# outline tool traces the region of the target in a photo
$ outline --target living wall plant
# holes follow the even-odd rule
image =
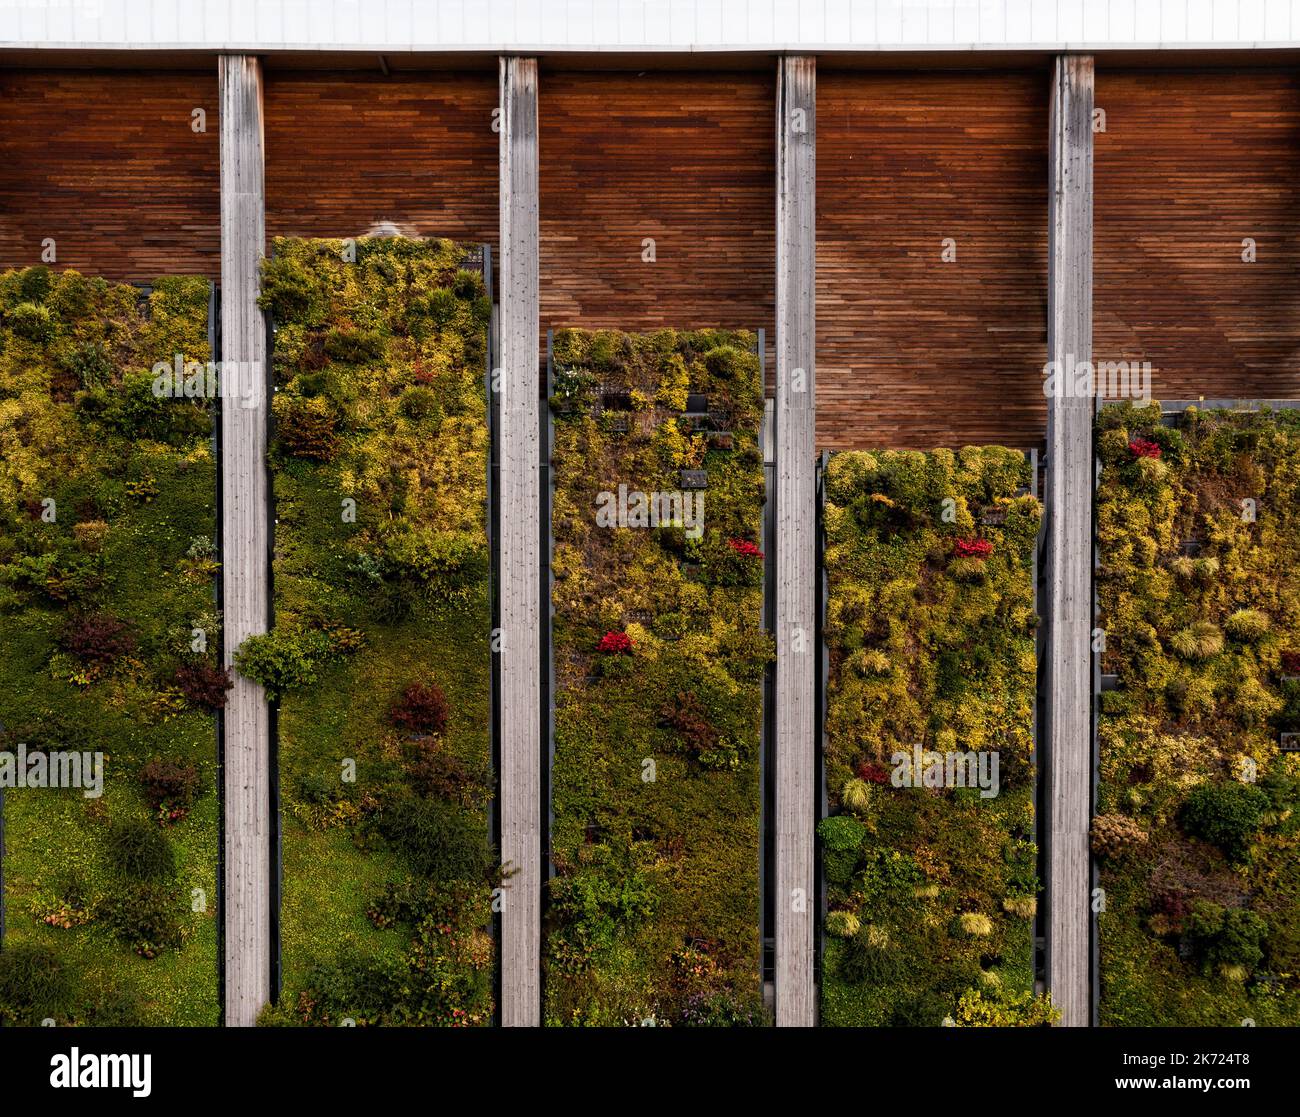
[[[630,334],[564,330],[553,338],[553,641],[555,672],[552,862],[545,954],[545,1019],[551,1025],[733,1025],[762,1023],[759,925],[760,748],[763,681],[774,647],[762,624],[764,472],[759,436],[764,382],[752,334],[713,331]]]
[[[236,665],[277,697],[283,868],[281,923],[283,990],[270,1024],[490,1025],[494,1008],[490,894],[500,879],[486,815],[492,792],[490,720],[491,597],[486,507],[489,435],[485,379],[490,300],[469,249],[446,241],[394,239],[277,240],[262,273],[262,300],[275,322],[272,463],[276,512],[273,631],[242,644]]]
[[[825,766],[829,814],[818,826],[827,895],[821,1019],[825,1025],[863,1026],[1039,1024],[1051,1018],[1050,1006],[1033,995],[1033,927],[1038,894],[1033,741],[1036,686],[1034,559],[1040,516],[1028,459],[1018,451],[990,446],[929,452],[845,452],[832,455],[824,475],[825,566],[829,587],[825,632],[830,664],[825,735]]]
[[[173,392],[188,362],[208,362],[208,282],[200,278],[159,278],[149,294],[101,279],[35,267],[0,275],[0,767],[4,787],[6,928],[0,958],[0,1024],[215,1025],[219,1019],[217,964],[217,714],[229,682],[218,666],[220,627],[215,607],[216,482],[211,440],[213,411],[206,365],[189,365],[191,394]]]
[[[1102,693],[1098,732],[1100,780],[1091,840],[1106,905],[1099,915],[1102,1024],[1126,1026],[1300,1025],[1300,757],[1282,751],[1282,734],[1300,725],[1300,411],[1188,410],[1162,418],[1160,404],[1106,406],[1098,416],[1096,450],[1102,468],[1096,496],[1097,592],[1105,639],[1100,668],[1117,682]]]

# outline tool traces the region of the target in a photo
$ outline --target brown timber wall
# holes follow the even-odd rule
[[[128,281],[149,281],[163,274],[199,274],[216,277],[219,271],[219,192],[216,66],[209,73],[3,70],[0,79],[0,268],[40,264],[44,237],[56,240],[56,266]],[[206,110],[206,132],[193,132],[190,115],[195,107]]]
[[[1150,360],[1154,395],[1167,398],[1238,397],[1288,398],[1300,395],[1300,167],[1300,76],[1284,70],[1115,70],[1098,66],[1096,104],[1106,112],[1106,132],[1095,134],[1094,354],[1098,360]],[[1257,262],[1242,262],[1242,240],[1249,236],[1257,242]]]
[[[542,73],[539,94],[541,302],[543,331],[570,326],[640,331],[663,327],[773,328],[775,268],[775,66],[752,72]],[[655,239],[656,262],[642,262],[643,239]]]
[[[1041,371],[1046,358],[1046,292],[1048,71],[986,72],[840,72],[823,66],[818,76],[817,231],[817,390],[819,446],[830,448],[927,448],[994,441],[1020,447],[1035,446],[1044,438],[1046,417]],[[956,261],[941,261],[944,237],[956,241]]]
[[[391,222],[405,234],[496,244],[498,220],[498,134],[492,130],[492,114],[499,98],[496,65],[476,71],[399,74],[315,73],[268,70],[265,82],[267,236],[356,237],[382,222]]]
[[[922,72],[838,70],[822,65],[818,93],[818,389],[820,446],[929,446],[994,440],[1027,447],[1042,440],[1045,413],[1039,379],[1045,354],[1047,70]],[[1152,361],[1157,396],[1300,396],[1300,156],[1300,77],[1281,69],[1130,69],[1100,65],[1097,96],[1108,127],[1096,135],[1095,356]],[[542,327],[774,327],[774,71],[748,71],[543,72],[541,91]],[[59,266],[138,282],[165,273],[219,272],[216,72],[35,70],[0,70],[0,267],[39,263],[43,237],[56,239]],[[386,220],[411,233],[497,242],[497,73],[485,67],[472,71],[381,75],[268,70],[266,85],[268,235],[351,236]],[[1243,237],[1256,240],[1257,262],[1241,262]],[[939,259],[944,236],[956,240],[956,262]],[[641,262],[645,237],[656,239],[657,262]],[[207,110],[206,132],[191,130],[192,109]]]

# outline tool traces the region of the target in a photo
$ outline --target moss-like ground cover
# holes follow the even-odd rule
[[[500,878],[489,836],[491,611],[486,510],[489,435],[484,377],[490,304],[479,272],[466,267],[470,250],[444,241],[358,240],[353,262],[341,241],[279,240],[263,271],[263,300],[276,322],[273,466],[276,509],[274,630],[244,643],[236,664],[278,695],[283,877],[281,920],[282,996],[268,1023],[461,1026],[492,1023],[494,948],[490,933],[492,889]]]
[[[720,1025],[760,1023],[759,848],[762,685],[773,643],[762,627],[764,475],[758,437],[763,405],[762,375],[752,334],[705,331],[640,335],[562,331],[554,337],[554,631],[556,703],[551,880],[545,954],[545,1019],[551,1025],[687,1024]],[[666,507],[656,526],[640,526],[641,494],[671,494],[681,502],[700,493],[703,505]],[[701,481],[681,472],[705,470],[707,489],[687,489]]]
[[[1162,425],[1159,405],[1105,407],[1098,420],[1097,453],[1103,468],[1097,496],[1098,594],[1105,639],[1101,670],[1118,676],[1118,688],[1103,693],[1099,729],[1101,780],[1092,840],[1106,902],[1100,915],[1102,1024],[1126,1026],[1300,1025],[1300,757],[1280,752],[1280,732],[1300,729],[1300,677],[1300,639],[1300,411],[1237,413],[1191,409]]]
[[[103,753],[103,795],[89,798],[77,788],[9,788],[5,795],[7,928],[0,964],[0,1023],[37,1025],[44,1019],[87,1025],[215,1025],[219,1019],[217,968],[217,750],[214,710],[224,703],[225,677],[215,666],[221,638],[214,597],[216,481],[211,445],[212,414],[206,398],[162,398],[153,392],[155,362],[207,361],[208,282],[200,278],[159,278],[147,300],[129,286],[37,267],[0,276],[0,723],[0,752],[86,751]]]
[[[825,475],[825,560],[829,589],[825,634],[831,657],[825,747],[830,816],[818,824],[828,899],[821,1020],[831,1026],[934,1026],[949,1018],[960,1025],[1041,1023],[1051,1011],[1033,996],[1033,923],[1037,898],[1033,734],[1036,685],[1034,587],[1034,554],[1041,510],[1030,490],[1030,465],[1022,453],[998,447],[969,447],[956,451],[833,454]],[[926,780],[927,754],[983,753],[989,778],[992,754],[998,758],[997,795],[982,795],[979,787],[955,786],[945,763],[943,787]],[[915,787],[896,753],[912,758],[923,749]]]

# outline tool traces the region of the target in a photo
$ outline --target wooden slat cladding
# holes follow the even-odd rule
[[[661,327],[774,328],[775,213],[774,128],[775,69],[756,72],[543,73],[539,87],[542,330],[572,326],[640,331]],[[655,240],[656,262],[642,262],[644,239]]]
[[[268,72],[265,91],[267,236],[348,237],[362,235],[378,223],[391,222],[406,234],[496,244],[498,220],[498,135],[491,127],[498,96],[495,60],[481,71],[395,74]]]
[[[1114,70],[1098,67],[1096,105],[1105,112],[1106,131],[1095,135],[1094,357],[1098,360],[1150,360],[1154,395],[1167,398],[1230,397],[1278,398],[1300,396],[1300,213],[1296,183],[1300,176],[1300,76],[1282,70]],[[1257,242],[1257,262],[1242,262],[1242,240],[1249,236]]]
[[[817,353],[818,444],[828,448],[927,448],[989,442],[1028,447],[1043,440],[1046,411],[1041,381],[1046,342],[1047,117],[1049,86],[1048,72],[867,73],[822,69],[818,80]],[[941,256],[945,237],[955,241],[956,260],[945,264]]]
[[[219,269],[219,182],[216,66],[210,73],[0,70],[0,267],[20,267],[41,263],[42,239],[54,238],[57,250],[56,266],[127,281],[147,281],[163,274],[191,273],[216,277]],[[206,132],[196,133],[190,125],[194,108],[206,110]]]

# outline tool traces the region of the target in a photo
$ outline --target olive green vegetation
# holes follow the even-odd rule
[[[492,890],[501,877],[489,839],[491,611],[486,517],[488,430],[484,377],[490,304],[480,272],[467,269],[469,250],[449,242],[395,239],[357,240],[352,261],[341,241],[277,240],[262,273],[263,302],[275,321],[272,463],[276,514],[273,631],[242,644],[236,666],[278,696],[283,872],[281,921],[282,995],[264,1023],[462,1026],[492,1023],[494,949],[490,932]]]
[[[761,623],[763,467],[758,435],[763,408],[763,377],[752,334],[708,331],[636,335],[565,330],[554,336],[553,640],[556,684],[552,857],[545,955],[545,1021],[551,1025],[677,1024],[734,1025],[761,1023],[759,904],[760,746],[763,679],[774,648]],[[684,470],[707,470],[701,533],[679,526],[605,526],[601,493],[678,493]],[[691,393],[707,395],[707,412],[687,413]]]
[[[1091,842],[1106,897],[1100,915],[1102,1024],[1123,1026],[1297,1026],[1300,1017],[1300,757],[1279,750],[1279,732],[1300,730],[1300,678],[1300,633],[1300,411],[1225,412],[1190,409],[1165,426],[1156,403],[1106,407],[1097,420],[1097,453],[1102,466],[1096,509],[1100,561],[1097,582],[1105,641],[1101,670],[1118,676],[1118,689],[1103,693],[1099,729],[1101,780]]]
[[[829,590],[825,631],[830,661],[825,757],[830,815],[818,825],[828,897],[821,1020],[831,1026],[935,1026],[950,1018],[959,1026],[1040,1025],[1053,1015],[1049,1004],[1033,995],[1033,924],[1038,894],[1033,739],[1036,685],[1034,555],[1042,508],[1030,492],[1031,468],[1023,453],[995,446],[929,452],[845,452],[832,455],[825,475],[825,561]],[[896,753],[912,758],[915,745],[934,753],[993,752],[999,760],[998,795],[984,798],[976,787],[898,786]]]
[[[0,750],[103,752],[103,797],[87,798],[80,789],[10,788],[5,793],[7,930],[0,958],[0,1024],[38,1024],[44,1019],[83,1025],[215,1025],[219,1019],[217,968],[217,750],[213,709],[224,700],[224,679],[215,665],[221,637],[215,607],[215,480],[208,400],[164,398],[153,392],[155,362],[208,361],[206,279],[159,278],[147,299],[130,286],[37,267],[4,273],[0,286]],[[181,686],[186,674],[206,685]]]

